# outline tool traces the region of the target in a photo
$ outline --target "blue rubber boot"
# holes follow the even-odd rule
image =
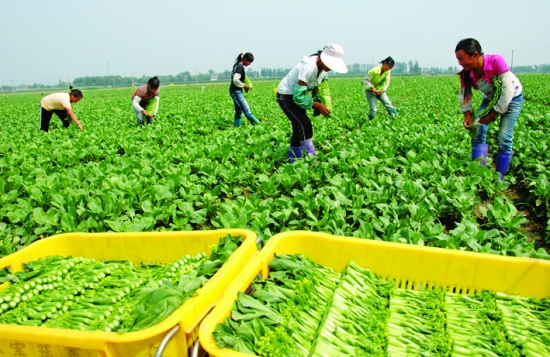
[[[302,146],[306,151],[308,153],[314,156],[316,156],[316,154],[313,142],[311,138],[300,142]]]
[[[499,181],[502,181],[506,173],[511,162],[513,156],[513,152],[504,152],[499,150],[497,156],[497,158],[496,171],[500,173]]]
[[[475,160],[479,158],[483,158],[480,162],[481,166],[485,167],[488,155],[488,144],[483,144],[476,143],[472,144],[472,160]]]
[[[252,125],[255,125],[260,123],[260,120],[255,117],[252,114],[249,118],[248,116],[247,118]]]
[[[234,126],[237,128],[241,126],[241,119],[235,119],[234,122]]]
[[[303,150],[304,149],[300,146],[290,146],[290,148],[288,152],[288,156],[289,160],[290,163],[294,163],[296,160],[296,158],[302,158]]]

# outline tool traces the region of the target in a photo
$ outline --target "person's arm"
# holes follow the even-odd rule
[[[517,85],[515,76],[509,71],[507,71],[498,76],[498,81],[501,86],[501,93],[499,98],[497,102],[493,108],[497,113],[504,114],[508,110],[508,106],[512,100],[514,95],[515,89]]]
[[[65,108],[66,111],[68,115],[75,124],[79,127],[80,131],[82,131],[84,130],[82,125],[79,121],[74,113],[71,108]]]
[[[239,88],[241,88],[250,89],[245,87],[245,82],[244,84],[241,80],[242,76],[241,73],[235,72],[235,73],[233,76],[232,81],[235,86]]]
[[[140,106],[141,97],[140,97],[136,95],[133,100],[132,103],[133,107],[135,110],[140,112],[147,117],[151,117],[151,116],[145,109]]]
[[[458,97],[460,105],[460,109],[463,113],[464,117],[463,125],[466,129],[470,129],[472,125],[473,121],[472,120],[472,111],[473,109],[471,99],[466,99],[464,95],[464,87],[461,86],[460,90],[459,91]]]
[[[327,106],[319,102],[316,102],[311,98],[306,95],[308,91],[306,83],[302,81],[298,81],[298,84],[294,85],[293,99],[296,104],[300,107],[307,110],[310,109],[314,109],[318,110],[323,116],[327,116],[331,113]]]
[[[369,72],[369,74],[366,75],[363,82],[366,90],[371,90],[375,89],[372,83],[372,77]]]
[[[496,75],[492,77],[493,85],[493,96],[484,111],[479,114],[480,118],[478,122],[482,124],[488,124],[495,120],[499,114],[503,114],[508,110],[508,106],[512,99],[515,91],[514,77],[509,70],[497,76]]]

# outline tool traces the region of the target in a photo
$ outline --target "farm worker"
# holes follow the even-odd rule
[[[63,122],[63,127],[68,128],[71,122],[67,119],[67,115],[79,127],[80,131],[84,131],[83,127],[72,110],[72,103],[77,103],[83,97],[83,93],[81,91],[70,86],[70,93],[54,93],[42,98],[40,103],[41,111],[40,119],[41,121],[41,125],[40,129],[48,132],[51,119],[54,112]]]
[[[472,140],[472,160],[482,158],[481,164],[485,166],[488,153],[488,144],[486,144],[486,135],[489,124],[500,115],[500,121],[498,135],[498,149],[496,171],[501,174],[499,179],[502,180],[510,164],[513,154],[512,146],[513,142],[513,129],[522,109],[523,101],[522,85],[519,80],[509,69],[504,58],[500,55],[484,54],[478,41],[471,38],[460,40],[455,49],[455,54],[459,64],[464,68],[459,74],[461,81],[461,88],[459,94],[459,100],[464,117],[463,126],[467,129],[477,129],[477,134]],[[472,117],[472,88],[482,91],[483,99],[474,121]]]
[[[158,111],[160,100],[160,80],[156,76],[149,79],[147,83],[138,87],[134,92],[132,96],[132,103],[136,116],[137,125],[144,125],[144,116],[146,119],[148,124],[154,124],[154,118]]]
[[[364,79],[365,93],[370,109],[368,117],[371,120],[375,118],[377,110],[376,99],[380,100],[385,107],[389,115],[393,116],[397,114],[397,112],[390,101],[386,93],[390,83],[391,70],[395,63],[394,59],[390,56],[380,62],[381,65],[374,67],[370,70],[368,72]]]
[[[291,163],[295,162],[295,158],[301,158],[304,150],[315,157],[316,153],[312,139],[313,133],[312,123],[305,110],[314,109],[314,116],[321,115],[328,117],[332,110],[332,105],[327,76],[330,71],[346,74],[348,70],[343,59],[344,51],[340,45],[330,42],[323,50],[304,58],[282,79],[277,88],[277,101],[284,113],[290,121],[292,126],[292,133],[288,157]],[[310,92],[312,96],[308,96]]]
[[[239,128],[241,125],[241,118],[243,113],[252,125],[258,124],[260,122],[251,112],[247,102],[242,92],[242,88],[247,92],[252,89],[252,83],[249,78],[246,77],[245,71],[245,67],[249,66],[254,60],[253,54],[248,52],[244,52],[239,54],[233,66],[231,77],[231,83],[229,91],[235,107],[234,126]]]

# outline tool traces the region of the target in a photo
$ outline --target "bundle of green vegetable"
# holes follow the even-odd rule
[[[340,282],[335,292],[332,300],[325,313],[325,317],[319,329],[317,338],[311,356],[386,356],[387,338],[387,321],[389,316],[388,301],[390,294],[394,287],[394,282],[386,282],[368,270],[360,267],[351,261],[341,276]]]
[[[11,283],[7,288],[0,290],[0,323],[50,327],[83,330],[96,330],[126,332],[141,330],[155,325],[164,320],[176,310],[213,276],[229,257],[241,244],[243,238],[227,236],[220,239],[207,260],[205,253],[200,253],[195,256],[186,256],[168,265],[142,263],[139,267],[127,260],[98,262],[88,258],[49,257],[25,264],[25,271],[7,275],[4,279]]]
[[[451,348],[451,341],[445,329],[446,318],[445,307],[445,290],[439,289],[418,291],[414,290],[396,289],[393,293],[390,303],[391,315],[389,319],[389,342],[388,351],[392,356],[411,355],[424,355],[421,353],[429,353],[434,356],[450,356]]]
[[[531,298],[513,296],[497,293],[496,295],[498,308],[502,311],[502,317],[507,335],[511,341],[521,348],[521,354],[525,356],[550,356],[550,298],[540,300]]]
[[[472,295],[461,295],[452,293],[448,293],[446,297],[447,321],[447,330],[453,342],[452,356],[468,356],[477,355],[499,357],[503,357],[520,356],[519,350],[511,343],[507,339],[502,319],[502,312],[498,309],[494,295],[487,291],[485,291],[480,294]]]
[[[254,290],[251,297],[240,293],[232,313],[232,319],[226,319],[225,324],[218,325],[214,335],[219,345],[246,353],[268,356],[308,356],[317,330],[322,320],[324,312],[339,281],[339,274],[331,270],[316,264],[303,255],[285,255],[274,258],[270,263],[271,270],[269,280],[253,283]]]

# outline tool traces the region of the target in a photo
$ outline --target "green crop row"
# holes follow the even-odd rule
[[[49,134],[38,131],[38,93],[0,97],[0,115],[3,119],[0,148],[0,256],[9,254],[40,238],[63,232],[148,231],[230,228],[250,228],[266,240],[277,232],[300,229],[320,231],[341,235],[517,256],[548,257],[543,249],[538,249],[521,231],[527,220],[503,191],[521,184],[528,188],[526,202],[546,215],[550,194],[546,132],[550,130],[544,103],[527,100],[517,125],[514,148],[516,153],[505,181],[500,183],[494,169],[471,162],[469,136],[463,128],[457,101],[457,77],[408,77],[394,79],[388,93],[400,113],[395,119],[381,113],[372,122],[367,119],[368,106],[361,89],[361,79],[330,79],[334,109],[330,118],[314,117],[314,140],[318,154],[315,159],[307,158],[292,165],[285,160],[292,128],[275,101],[272,82],[258,82],[247,96],[252,112],[263,121],[262,125],[233,128],[233,105],[225,84],[206,85],[204,92],[197,86],[163,87],[159,113],[153,126],[136,127],[128,90],[88,91],[74,109],[86,130],[81,133],[74,126],[64,131],[54,115]],[[526,94],[535,85],[544,86],[541,76],[525,79]],[[496,125],[489,132],[490,152],[496,154]]]

